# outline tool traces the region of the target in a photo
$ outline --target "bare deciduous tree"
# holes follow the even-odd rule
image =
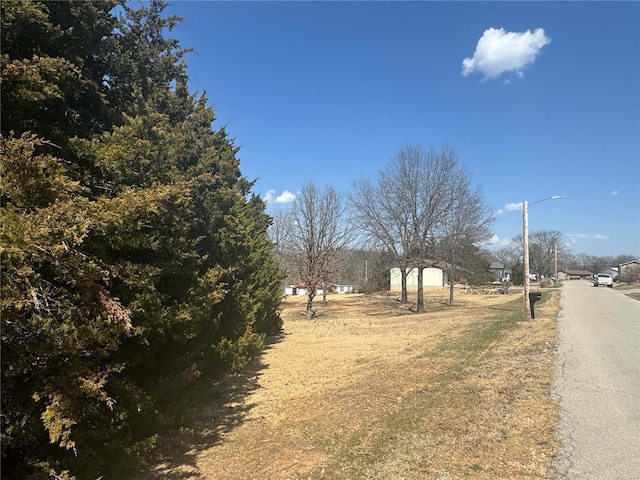
[[[396,188],[392,185],[393,177],[392,172],[387,171],[380,173],[380,178],[377,185],[373,185],[368,179],[361,179],[353,183],[353,190],[349,198],[363,242],[374,250],[391,252],[395,266],[400,268],[402,277],[401,302],[407,304],[407,269],[411,262],[410,239],[410,232],[408,226],[408,216],[406,207],[403,203],[401,197],[395,194]]]
[[[341,196],[329,185],[322,190],[312,183],[306,183],[292,205],[292,222],[287,249],[292,253],[298,273],[307,290],[307,303],[306,310],[307,318],[313,318],[313,301],[319,286],[325,286],[332,274],[336,264],[336,255],[350,242],[353,229],[349,219],[345,217],[346,208]]]
[[[554,273],[555,253],[557,248],[559,266],[568,264],[569,252],[562,240],[562,233],[558,231],[543,231],[529,232],[529,253],[531,273],[534,273],[539,276],[543,275],[549,277]],[[510,254],[511,261],[515,261],[521,258],[523,254],[522,247],[522,233],[511,240]]]
[[[403,300],[406,301],[406,272],[408,267],[413,266],[418,267],[417,312],[424,312],[423,271],[430,254],[435,257],[435,243],[438,230],[455,201],[455,187],[460,176],[456,153],[448,147],[438,151],[433,149],[425,150],[418,146],[404,146],[381,173],[376,187],[365,179],[355,184],[351,200],[359,219],[359,224],[367,236],[394,253],[402,274]]]
[[[454,151],[447,147],[438,152],[433,149],[425,151],[418,147],[407,147],[399,153],[398,160],[403,165],[410,165],[410,169],[401,171],[401,175],[406,177],[405,183],[415,189],[415,196],[410,204],[410,221],[413,231],[413,246],[418,272],[417,313],[424,312],[424,305],[423,268],[430,255],[436,258],[435,243],[438,229],[444,220],[446,214],[453,206],[455,199],[455,186],[458,176],[457,156]],[[418,181],[413,180],[414,175],[418,177]]]
[[[483,199],[482,192],[479,187],[473,188],[469,178],[464,169],[458,169],[450,179],[450,184],[452,200],[438,227],[438,258],[444,261],[447,265],[449,280],[449,305],[454,305],[454,280],[460,264],[469,264],[472,257],[477,255],[477,245],[489,238],[490,234],[489,228],[494,219]]]
[[[272,217],[272,222],[268,229],[268,236],[274,246],[274,254],[278,262],[279,268],[283,275],[283,289],[288,275],[292,269],[291,256],[288,247],[293,221],[292,211],[288,209],[276,208]]]
[[[555,271],[555,257],[557,252],[558,258],[560,263],[566,256],[566,249],[562,242],[562,234],[558,231],[538,231],[530,234],[530,241],[529,252],[533,271],[539,277],[543,275],[549,277],[553,275]]]

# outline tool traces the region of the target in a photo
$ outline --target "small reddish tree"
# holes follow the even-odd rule
[[[314,315],[313,302],[318,287],[326,284],[334,272],[336,261],[336,255],[347,246],[351,239],[352,226],[345,214],[346,210],[345,205],[340,195],[330,186],[321,189],[312,183],[306,183],[293,203],[291,231],[288,237],[288,249],[292,254],[294,264],[307,291],[306,316],[311,319]]]

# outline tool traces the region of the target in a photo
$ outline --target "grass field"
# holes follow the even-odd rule
[[[423,480],[428,479],[545,479],[558,444],[554,433],[560,410],[550,395],[554,372],[556,331],[555,318],[559,308],[559,290],[548,291],[536,306],[536,320],[525,322],[521,294],[500,295],[456,293],[456,306],[447,307],[448,292],[443,289],[426,292],[424,315],[413,313],[392,295],[330,295],[326,307],[317,302],[317,317],[308,321],[304,315],[304,298],[288,298],[282,307],[283,335],[268,340],[267,350],[242,373],[228,376],[211,386],[206,401],[192,412],[180,434],[170,440],[172,455],[164,458],[147,478],[236,480],[337,479]]]

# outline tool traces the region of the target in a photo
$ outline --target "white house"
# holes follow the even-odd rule
[[[307,296],[308,290],[304,284],[295,285],[289,284],[291,285],[286,285],[284,289],[285,295],[294,296]],[[324,295],[324,289],[321,285],[316,288],[316,295]]]
[[[430,267],[423,269],[423,288],[442,288],[448,281],[447,275],[442,269]],[[392,268],[390,272],[390,291],[401,291],[402,285],[401,272],[400,268]],[[407,291],[416,291],[418,287],[418,268],[413,268],[408,270],[407,279]]]
[[[342,284],[334,284],[335,289],[338,294],[342,294],[354,292],[355,288],[355,284],[348,284],[344,283]]]
[[[301,285],[296,285],[290,284],[285,286],[284,291],[285,295],[290,296],[303,296],[307,294],[307,290],[304,285],[300,284]]]

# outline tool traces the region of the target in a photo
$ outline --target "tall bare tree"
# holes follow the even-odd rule
[[[270,240],[273,244],[274,254],[278,262],[278,265],[283,277],[283,292],[284,290],[284,284],[287,280],[287,276],[291,273],[292,267],[291,256],[288,248],[293,221],[292,211],[289,209],[277,208],[272,216],[272,220],[267,232]]]
[[[529,253],[531,272],[540,275],[550,276],[554,273],[555,253],[557,252],[559,265],[567,265],[570,254],[568,249],[562,240],[562,233],[558,231],[543,231],[529,232]],[[522,247],[522,233],[511,240],[511,257],[515,259],[521,258],[523,254]]]
[[[352,224],[346,216],[346,206],[339,194],[330,186],[321,189],[312,183],[306,183],[292,205],[292,213],[293,221],[288,243],[289,249],[292,253],[298,273],[307,290],[307,300],[306,313],[308,319],[314,316],[313,301],[319,286],[325,287],[331,276],[336,265],[336,255],[349,244],[352,237]]]
[[[438,227],[438,258],[444,261],[447,266],[449,281],[449,305],[454,305],[454,281],[458,269],[461,264],[469,265],[477,254],[479,244],[487,240],[490,236],[490,227],[494,219],[483,199],[482,192],[479,187],[474,188],[471,184],[470,178],[464,169],[459,169],[452,173],[449,183],[451,202]]]
[[[377,185],[373,186],[368,180],[362,180],[355,184],[351,200],[359,220],[359,224],[368,237],[378,242],[394,253],[402,274],[403,298],[406,302],[406,274],[409,267],[418,267],[417,312],[424,312],[423,268],[428,265],[428,261],[435,258],[435,242],[438,229],[455,200],[455,185],[459,169],[455,152],[447,146],[440,151],[434,149],[426,150],[419,146],[408,145],[402,148],[389,164],[380,174]]]
[[[382,171],[377,185],[373,185],[368,179],[363,178],[353,183],[353,189],[349,198],[363,243],[374,250],[389,252],[393,258],[393,264],[400,268],[402,285],[401,294],[401,303],[408,303],[407,286],[407,270],[411,262],[410,231],[408,225],[409,218],[406,206],[401,197],[395,194],[396,188],[393,184],[395,177],[391,171]]]
[[[559,262],[562,262],[566,256],[567,250],[562,241],[562,234],[558,231],[538,231],[530,234],[530,240],[529,253],[533,270],[538,276],[544,276],[549,277],[553,275],[555,271],[555,263],[556,253]]]

